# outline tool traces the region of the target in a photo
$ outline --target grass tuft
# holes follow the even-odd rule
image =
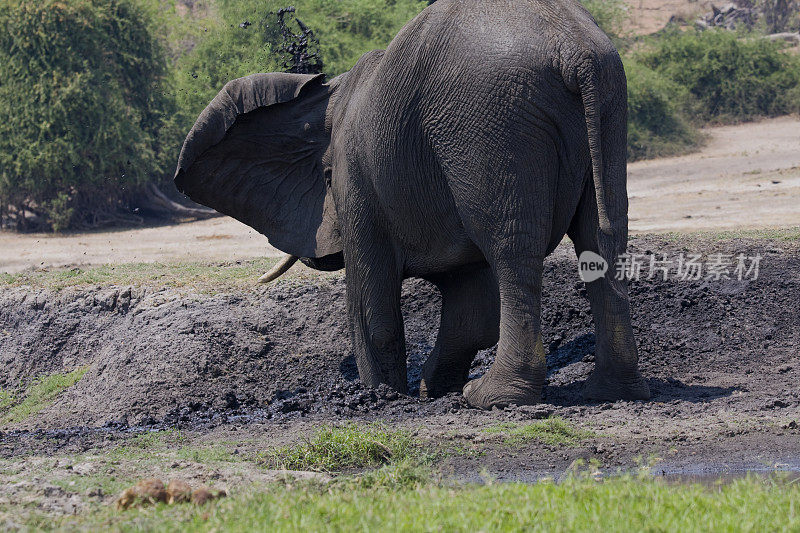
[[[11,408],[17,401],[16,395],[13,390],[0,389],[0,414],[7,410]]]
[[[414,459],[406,458],[402,460],[385,465],[380,468],[372,470],[350,477],[339,478],[335,482],[351,489],[375,489],[398,490],[408,490],[430,484],[433,474],[430,468],[423,465]]]
[[[593,432],[574,427],[571,423],[559,417],[554,417],[525,424],[506,422],[494,425],[483,430],[487,433],[501,435],[505,443],[511,445],[521,445],[531,441],[536,441],[550,445],[578,446],[582,441],[595,436]]]
[[[128,263],[77,268],[15,273],[0,273],[0,286],[16,287],[21,286],[49,289],[58,291],[70,287],[106,286],[115,285],[119,286],[184,288],[213,293],[233,289],[258,287],[257,281],[260,276],[274,266],[279,258],[263,258],[232,263],[186,262],[164,263]],[[288,280],[298,280],[337,277],[337,273],[319,272],[300,264],[296,265],[276,283],[284,283]]]
[[[753,240],[761,240],[791,242],[796,242],[800,241],[800,227],[788,227],[784,228],[739,229],[729,230],[716,230],[687,233],[683,232],[669,232],[656,234],[652,234],[653,236],[662,237],[674,242],[684,242],[690,238],[695,238],[712,241]],[[636,238],[635,234],[632,238]]]
[[[0,395],[0,415],[2,422],[7,423],[19,422],[40,411],[52,403],[59,394],[79,381],[88,370],[88,365],[66,373],[57,373],[35,379],[27,389],[24,394],[21,401],[17,401],[16,397],[11,393],[7,391]]]
[[[358,425],[350,423],[340,426],[326,425],[319,429],[313,438],[299,443],[271,450],[263,455],[263,462],[270,467],[292,470],[308,470],[333,472],[349,469],[372,467],[411,458],[415,452],[415,443],[407,432],[399,430],[392,430],[381,424]]]

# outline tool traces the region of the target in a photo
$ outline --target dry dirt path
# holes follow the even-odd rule
[[[266,238],[251,228],[229,217],[221,217],[207,220],[171,225],[111,231],[58,235],[42,233],[21,235],[8,232],[0,232],[0,272],[17,272],[31,269],[139,262],[216,261],[231,261],[283,254],[269,245]]]
[[[761,122],[707,129],[710,140],[701,152],[685,156],[636,162],[629,165],[630,228],[637,232],[692,231],[705,230],[800,226],[800,121],[795,117],[782,117]]]
[[[629,165],[630,229],[635,232],[693,231],[732,228],[788,227],[800,224],[800,119],[792,116],[753,123],[707,129],[710,141],[700,152],[686,156],[638,162]],[[280,254],[257,232],[233,219],[225,217],[209,220],[175,225],[66,235],[37,234],[19,235],[0,231],[0,272],[17,272],[29,269],[112,263],[178,261],[232,261]]]

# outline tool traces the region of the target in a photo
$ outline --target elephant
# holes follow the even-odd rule
[[[435,346],[423,366],[420,395],[431,398],[459,391],[476,408],[540,403],[546,376],[546,359],[540,323],[543,260],[568,235],[577,253],[594,251],[612,266],[626,250],[628,233],[626,178],[627,98],[625,73],[618,51],[589,13],[577,0],[437,0],[402,28],[386,49],[364,53],[351,70],[327,81],[324,75],[275,73],[256,74],[230,81],[202,112],[184,142],[174,179],[178,189],[194,200],[240,220],[265,235],[272,245],[290,255],[279,271],[298,258],[314,269],[345,269],[346,298],[353,350],[360,378],[366,386],[387,385],[404,394],[408,389],[400,286],[406,277],[430,280],[442,294],[441,320]],[[649,399],[649,389],[638,370],[638,353],[631,322],[627,284],[610,271],[586,286],[595,325],[596,348],[595,367],[584,386],[584,397],[595,401]],[[481,378],[467,379],[476,351],[496,345],[496,358]]]

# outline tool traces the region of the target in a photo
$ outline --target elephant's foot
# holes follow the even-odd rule
[[[623,380],[616,376],[603,372],[594,371],[588,379],[585,386],[583,393],[584,398],[588,400],[606,401],[627,400],[646,400],[650,399],[650,391],[648,385],[637,371],[633,375],[630,379]]]
[[[541,402],[542,388],[544,378],[531,380],[517,379],[510,379],[506,377],[495,377],[491,370],[482,377],[468,382],[463,389],[463,393],[467,401],[471,406],[482,409],[490,409],[494,407],[504,407],[510,405],[532,405]]]
[[[452,392],[461,392],[468,379],[449,380],[449,381],[434,379],[436,378],[423,378],[420,383],[420,398],[438,398]]]

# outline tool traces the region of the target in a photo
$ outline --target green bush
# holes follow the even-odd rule
[[[232,79],[255,73],[281,71],[284,59],[279,52],[282,41],[278,25],[277,11],[291,4],[296,7],[296,16],[312,29],[320,42],[320,48],[325,74],[332,77],[349,70],[363,53],[374,49],[385,48],[400,29],[405,24],[427,5],[425,1],[407,0],[298,0],[292,3],[281,0],[219,0],[216,4],[218,13],[196,40],[196,45],[190,53],[179,56],[170,74],[169,87],[177,112],[168,119],[163,136],[172,139],[171,148],[176,161],[184,136],[200,112],[224,85]],[[298,31],[293,22],[286,16],[286,21],[293,30]]]
[[[783,44],[761,38],[755,35],[745,37],[726,31],[682,32],[675,30],[650,43],[649,49],[639,53],[638,58],[642,63],[675,82],[679,86],[687,89],[691,98],[682,100],[686,110],[699,122],[725,123],[795,112],[800,109],[798,86],[800,82],[800,58],[782,51]]]
[[[218,4],[220,19],[189,54],[179,59],[176,65],[174,83],[178,106],[195,117],[228,80],[254,73],[280,71],[283,61],[278,51],[281,41],[276,12],[290,3],[280,0],[220,0]],[[312,29],[319,40],[325,74],[332,77],[350,69],[364,52],[387,46],[399,29],[425,7],[427,3],[413,0],[300,0],[292,3],[296,8],[296,16]]]
[[[161,46],[151,33],[148,12],[132,0],[46,0],[39,2],[20,0],[0,0],[0,119],[0,216],[8,220],[11,216],[22,230],[26,224],[25,212],[37,214],[39,220],[57,230],[102,222],[143,185],[158,168],[157,148],[160,123],[169,105],[158,85],[166,66]]]
[[[615,45],[619,48],[620,44],[618,41],[624,31],[624,26],[629,18],[628,11],[628,5],[622,0],[581,0],[581,2],[592,15],[600,28],[615,41]]]
[[[696,146],[701,136],[685,117],[682,108],[690,97],[685,89],[662,75],[631,59],[625,62],[625,67],[628,84],[628,152],[629,160],[633,160],[672,155],[684,152]]]

